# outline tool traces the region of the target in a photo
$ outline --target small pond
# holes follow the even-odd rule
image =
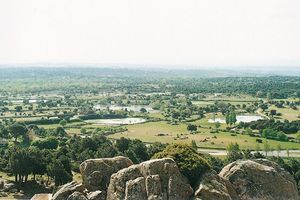
[[[23,100],[5,100],[5,102],[18,103],[23,103]],[[37,103],[39,101],[43,101],[41,100],[33,99],[29,99],[29,103]],[[42,100],[45,102],[47,102],[47,100]]]
[[[100,110],[104,110],[108,108],[111,110],[123,110],[127,109],[129,111],[140,112],[141,107],[142,108],[144,108],[148,111],[147,112],[151,113],[155,113],[159,112],[158,110],[154,110],[149,106],[138,105],[126,106],[119,106],[113,105],[109,106],[101,105],[96,105],[95,104],[94,109]]]
[[[142,118],[119,118],[115,119],[99,119],[89,120],[85,120],[85,122],[94,124],[95,125],[121,125],[136,124],[146,122],[146,120]]]
[[[237,123],[242,122],[249,122],[256,121],[264,118],[260,117],[262,116],[256,115],[238,115],[237,118]],[[213,123],[215,122],[226,123],[225,119],[223,118],[216,118],[215,120],[211,119],[208,120],[208,122]]]

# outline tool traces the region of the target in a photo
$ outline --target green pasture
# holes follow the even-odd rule
[[[272,106],[268,108],[270,109],[268,110],[272,110],[273,109],[282,114],[282,116],[277,117],[284,120],[286,120],[284,119],[291,121],[296,120],[300,120],[300,118],[297,117],[300,116],[300,111],[298,106],[298,110],[294,110],[288,107],[284,108],[278,108],[274,106]]]
[[[247,135],[237,134],[233,134],[229,132],[225,132],[219,131],[219,133],[210,133],[214,128],[214,124],[206,122],[205,118],[194,123],[201,126],[195,134],[189,133],[186,128],[188,124],[180,123],[177,125],[173,125],[169,124],[165,121],[155,122],[150,122],[142,124],[128,125],[127,127],[128,131],[114,134],[109,136],[111,138],[115,138],[126,137],[132,139],[139,139],[143,141],[148,143],[159,142],[165,143],[182,142],[190,142],[194,139],[199,147],[210,148],[225,148],[229,143],[234,142],[238,143],[242,149],[257,149],[258,145],[261,150],[263,147],[263,143],[258,143],[256,141],[257,137],[251,137]],[[274,140],[267,140],[271,148],[276,149],[279,144],[282,149],[300,149],[300,143],[286,142],[282,142]],[[225,126],[227,125],[222,125],[221,129]],[[263,138],[263,142],[266,140]]]

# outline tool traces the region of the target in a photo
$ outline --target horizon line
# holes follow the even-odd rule
[[[230,70],[228,69],[235,70],[261,70],[284,71],[291,70],[296,71],[300,71],[300,66],[294,65],[231,65],[203,65],[181,64],[160,64],[138,63],[112,63],[90,62],[25,62],[21,63],[0,63],[1,68],[6,66],[23,67],[54,67],[52,68],[67,67],[69,68],[74,67],[83,67],[82,65],[89,65],[84,67],[101,68],[134,68],[143,67],[143,69],[160,69],[158,68],[167,69],[172,69],[195,70],[207,70],[212,69],[210,70],[216,69],[220,70],[221,69],[226,70],[224,69]],[[66,65],[76,65],[74,66],[64,66]],[[40,66],[44,64],[46,66]]]

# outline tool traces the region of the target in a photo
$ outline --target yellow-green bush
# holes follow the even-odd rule
[[[211,168],[207,160],[202,156],[194,149],[189,145],[185,144],[171,144],[166,147],[165,150],[154,155],[153,158],[166,158],[166,157],[174,159],[174,160],[177,164],[179,168],[181,173],[187,177],[189,181],[192,186],[195,186],[203,174]]]

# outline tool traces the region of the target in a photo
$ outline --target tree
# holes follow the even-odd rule
[[[299,143],[300,141],[300,133],[299,131],[296,135],[296,139]]]
[[[128,150],[130,142],[130,140],[126,138],[122,137],[119,139],[117,139],[115,145],[118,150],[123,153],[127,150]]]
[[[192,140],[191,143],[191,147],[197,151],[198,147],[195,140]]]
[[[52,137],[49,137],[44,140],[36,140],[32,142],[31,146],[35,146],[40,149],[56,149],[58,146],[58,142],[57,138],[50,136]]]
[[[263,111],[263,112],[268,109],[268,105],[263,103],[264,104],[260,104],[259,106]]]
[[[9,131],[7,129],[7,127],[6,129],[4,125],[3,127],[0,123],[0,138],[8,138],[9,136]]]
[[[235,124],[237,120],[236,115],[236,114],[233,110],[230,115],[230,122],[231,124]]]
[[[283,141],[288,141],[288,136],[281,131],[279,131],[278,133],[277,131],[277,136],[278,140]]]
[[[199,110],[201,111],[198,111],[198,115],[200,119],[204,117],[204,115],[203,110]]]
[[[144,108],[142,108],[141,107],[140,112],[145,113],[148,111]]]
[[[224,165],[225,164],[223,160],[217,157],[208,155],[206,156],[205,157],[205,158],[208,162],[210,165],[212,169],[213,170],[217,172],[218,173],[223,169]]]
[[[8,128],[9,132],[12,136],[13,137],[15,138],[15,142],[17,141],[18,137],[23,136],[27,133],[27,129],[24,125],[17,123],[15,123],[11,125]]]
[[[252,135],[253,131],[252,133],[252,129],[248,128],[246,130],[246,134],[248,135]]]
[[[285,133],[281,131],[277,131],[273,129],[270,129],[266,128],[268,129],[263,129],[262,133],[262,137],[270,139],[274,139],[282,141],[288,141],[288,137]]]
[[[47,172],[49,176],[53,178],[56,186],[64,184],[71,181],[72,180],[72,176],[66,171],[63,165],[60,161],[56,160],[53,160],[47,167]]]
[[[221,125],[220,122],[216,121],[218,122],[215,122],[215,126],[217,133],[219,130],[217,129],[219,129]]]
[[[33,110],[33,106],[31,104],[29,107],[28,105],[28,110],[32,111]]]
[[[274,115],[276,115],[277,111],[273,109],[271,111],[270,109],[270,114],[273,118]]]
[[[267,140],[264,142],[264,149],[266,158],[268,154],[268,153],[270,150],[270,146]]]
[[[15,106],[16,113],[17,112],[21,112],[22,110],[22,106]]]
[[[279,143],[276,147],[277,153],[278,158],[279,157],[281,150],[282,149],[280,144]]]
[[[226,149],[227,149],[227,156],[226,160],[229,162],[232,162],[243,158],[243,155],[241,150],[240,149],[238,144],[236,143],[232,143],[228,144],[228,145]]]
[[[154,102],[153,102],[151,106],[153,108],[151,109],[158,110],[159,110],[161,106],[161,103],[158,101]]]
[[[147,150],[148,152],[148,154],[150,158],[152,157],[157,153],[163,151],[166,147],[168,145],[158,142],[156,142],[148,146]]]
[[[81,134],[86,134],[87,132],[86,128],[82,127],[80,130]]]
[[[188,131],[193,132],[197,131],[197,126],[193,124],[188,124],[187,129]]]
[[[253,157],[253,156],[250,149],[244,149],[246,150],[242,150],[243,156],[243,158],[248,159],[252,159]]]
[[[231,125],[235,124],[237,120],[235,111],[233,109],[231,112],[227,112],[226,117],[225,115],[226,124],[229,125],[227,124]]]
[[[42,175],[46,173],[47,171],[47,166],[45,158],[41,150],[39,149],[30,147],[29,149],[29,153],[31,160],[32,171],[31,172],[33,175],[34,181],[35,179],[35,177],[37,174]]]
[[[109,142],[106,142],[102,144],[101,145],[97,150],[95,154],[96,155],[92,155],[88,157],[94,156],[99,158],[106,158],[113,157],[119,154],[119,153],[115,147]]]
[[[64,119],[60,121],[59,124],[64,127],[65,125],[66,127],[67,121]]]
[[[29,153],[28,149],[26,148],[13,147],[13,148],[9,150],[9,168],[14,175],[15,177],[15,182],[19,183],[19,184],[23,182],[24,180],[26,183],[28,175],[31,173],[32,169],[32,160]]]
[[[65,152],[64,155],[60,155],[57,160],[61,163],[62,163],[63,166],[66,172],[70,174],[72,177],[71,166],[71,162],[69,158],[65,155]]]
[[[59,137],[63,137],[67,136],[67,134],[64,128],[62,127],[57,127],[57,128],[53,130],[52,135],[53,133],[53,136]]]
[[[128,157],[135,163],[139,163],[145,161],[149,159],[149,155],[148,154],[146,145],[140,140],[136,139],[135,140],[131,140],[130,145],[129,143],[128,149],[129,150],[125,151],[125,156],[127,152],[128,155],[129,153]],[[133,157],[132,158],[132,153],[135,156]]]
[[[230,116],[229,112],[227,112],[225,118],[225,119],[227,126],[230,124]]]

